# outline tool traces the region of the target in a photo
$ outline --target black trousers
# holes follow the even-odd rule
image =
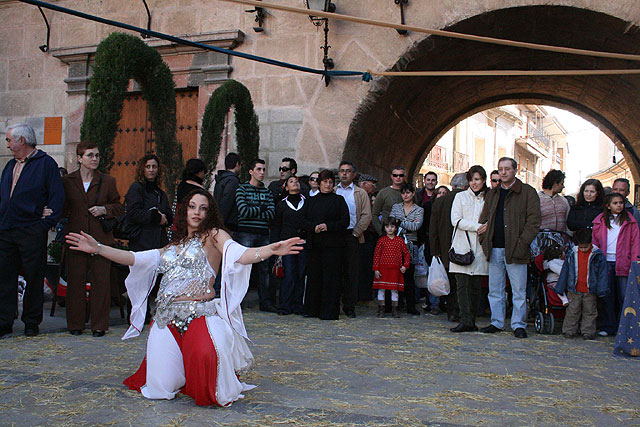
[[[416,310],[415,306],[416,300],[415,281],[414,277],[415,269],[415,265],[411,263],[409,269],[403,274],[404,280],[404,292],[403,292],[405,299],[407,312],[410,313]]]
[[[24,294],[22,320],[25,324],[33,324],[38,325],[42,322],[43,314],[43,291],[47,251],[47,231],[38,226],[33,226],[0,231],[0,328],[7,329],[12,327],[17,308],[18,277],[21,267],[27,284]]]
[[[359,267],[360,267],[358,291],[358,301],[370,301],[374,299],[372,286],[374,275],[372,268],[375,249],[377,242],[377,235],[369,232],[365,232],[365,242],[359,246],[360,258]]]
[[[477,313],[480,302],[481,296],[482,276],[473,276],[460,273],[456,273],[455,275],[457,283],[457,295],[459,306],[460,322],[466,326],[475,326],[476,313]]]
[[[357,238],[350,234],[345,237],[346,246],[344,249],[344,254],[342,268],[342,285],[341,289],[343,310],[346,313],[354,310],[357,302],[358,296],[360,249],[361,244]]]
[[[313,317],[317,317],[327,320],[336,320],[339,318],[340,302],[340,285],[341,261],[343,248],[330,247],[316,248],[310,249],[309,254],[307,270],[308,275],[304,301],[304,307],[305,313]]]

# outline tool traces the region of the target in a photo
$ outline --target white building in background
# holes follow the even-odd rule
[[[430,171],[437,172],[441,185],[448,185],[454,174],[467,171],[474,164],[481,164],[488,174],[497,167],[498,158],[506,156],[515,158],[518,163],[518,178],[538,189],[541,189],[542,177],[551,169],[566,169],[568,151],[567,132],[558,120],[547,112],[544,107],[535,105],[508,105],[482,111],[460,122],[447,132],[430,152],[420,170],[421,176]]]

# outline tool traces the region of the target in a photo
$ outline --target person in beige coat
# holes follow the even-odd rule
[[[470,251],[474,253],[474,261],[469,265],[459,265],[450,260],[449,267],[449,272],[456,275],[458,301],[460,312],[460,322],[456,327],[449,329],[453,332],[463,332],[478,331],[475,322],[475,316],[481,296],[481,286],[482,276],[488,275],[488,264],[478,237],[478,230],[485,226],[479,223],[479,218],[484,206],[484,196],[487,190],[486,181],[486,172],[482,166],[473,165],[467,173],[467,179],[470,187],[456,195],[451,209],[451,223],[454,228],[454,233],[452,237],[452,247],[457,254],[464,254]]]
[[[355,166],[350,161],[342,161],[339,167],[339,183],[336,187],[335,192],[344,198],[349,209],[350,222],[345,234],[346,248],[343,260],[342,289],[341,288],[343,311],[350,318],[355,318],[355,307],[358,295],[359,273],[359,261],[360,245],[364,243],[364,232],[368,227],[372,218],[370,201],[367,192],[355,184],[354,180],[356,176]]]

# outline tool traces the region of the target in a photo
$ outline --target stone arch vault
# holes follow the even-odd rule
[[[604,76],[432,77],[392,77],[378,80],[357,111],[348,131],[343,158],[356,159],[360,168],[386,178],[392,165],[405,164],[411,174],[417,171],[426,154],[446,131],[462,119],[487,108],[510,103],[538,103],[565,108],[585,118],[597,126],[611,138],[628,160],[635,178],[640,164],[640,121],[637,116],[640,105],[640,75],[610,75]],[[463,20],[446,29],[453,31],[539,43],[635,54],[640,53],[640,28],[610,15],[579,8],[559,6],[527,6],[492,11]],[[393,66],[392,70],[553,69],[601,69],[640,68],[638,62],[561,54],[500,46],[439,37],[427,37],[404,54]]]

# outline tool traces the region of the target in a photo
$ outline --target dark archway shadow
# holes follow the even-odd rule
[[[465,118],[485,109],[506,104],[543,104],[567,109],[596,125],[615,142],[627,159],[635,177],[640,165],[640,121],[636,117],[640,104],[640,75],[608,75],[601,76],[443,77],[399,77],[378,79],[359,109],[350,126],[343,158],[356,159],[360,170],[375,174],[385,182],[393,165],[405,165],[410,173],[416,173],[429,150],[446,131]],[[531,42],[587,49],[637,54],[640,49],[640,29],[612,16],[584,9],[556,6],[532,6],[497,10],[467,19],[447,28],[448,30]],[[437,37],[428,37],[401,56],[392,69],[405,71],[424,70],[467,70],[514,69],[518,70],[557,69],[609,69],[640,68],[640,63],[529,50]]]

